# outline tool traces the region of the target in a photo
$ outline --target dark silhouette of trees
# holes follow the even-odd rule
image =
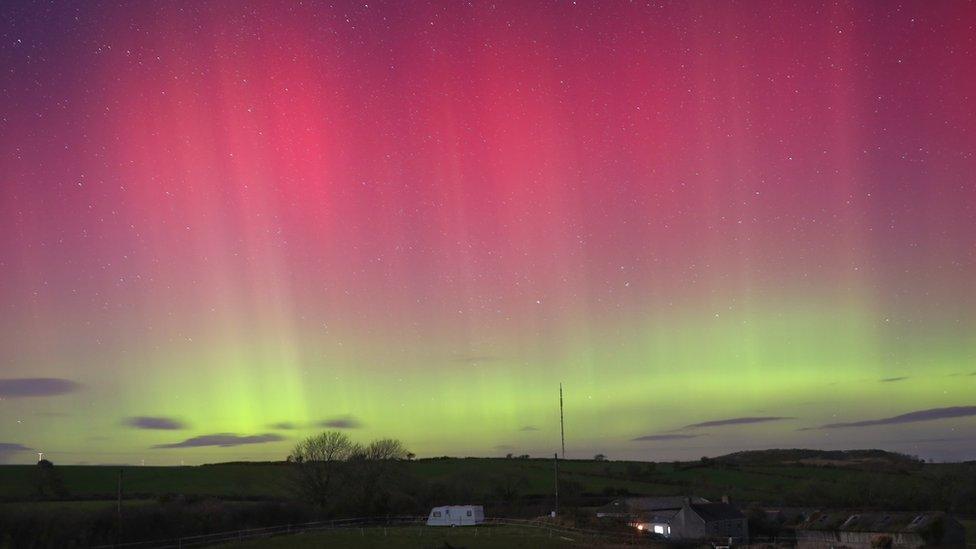
[[[345,474],[346,462],[352,457],[362,452],[361,446],[351,440],[346,434],[336,431],[329,431],[304,439],[298,443],[289,459],[295,466],[294,488],[300,498],[310,502],[320,508],[328,510],[335,496],[342,491],[342,485],[349,476]]]
[[[67,496],[68,492],[59,471],[55,468],[52,462],[46,459],[42,459],[37,464],[34,473],[33,482],[36,496],[42,499],[63,498]]]
[[[340,514],[350,512],[370,514],[380,514],[391,511],[391,502],[396,500],[406,480],[406,472],[403,462],[413,456],[398,439],[377,439],[365,445],[352,441],[347,434],[337,431],[327,431],[300,441],[288,459],[294,469],[294,491],[298,497],[313,504],[327,513]]]
[[[407,460],[409,452],[398,439],[379,439],[371,442],[362,448],[360,452],[353,455],[347,463],[347,471],[350,482],[347,492],[350,502],[357,512],[366,515],[375,515],[391,512],[390,503],[395,495],[402,487],[406,472],[403,462]]]
[[[375,440],[371,442],[362,449],[363,459],[370,461],[393,460],[407,460],[411,454],[399,440],[387,438]]]

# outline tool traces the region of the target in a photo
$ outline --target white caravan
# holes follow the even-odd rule
[[[483,506],[477,505],[457,505],[453,506],[445,506],[435,507],[431,510],[426,524],[429,526],[468,526],[480,524],[484,522],[485,518]]]

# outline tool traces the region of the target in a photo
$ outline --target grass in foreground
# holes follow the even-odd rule
[[[374,527],[362,529],[345,529],[315,532],[230,543],[220,547],[228,547],[257,549],[323,548],[385,549],[391,547],[410,549],[442,549],[449,547],[471,549],[562,549],[588,547],[611,547],[607,545],[594,545],[594,540],[573,535],[562,534],[534,528],[506,526],[461,527],[457,528],[413,526],[409,527]]]
[[[965,529],[966,533],[966,537],[967,543],[971,544],[976,543],[976,518],[971,518],[969,519],[959,519],[960,523],[962,524]]]

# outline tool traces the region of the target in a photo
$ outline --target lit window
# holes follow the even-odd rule
[[[654,525],[653,529],[656,534],[664,534],[665,530],[663,525]]]

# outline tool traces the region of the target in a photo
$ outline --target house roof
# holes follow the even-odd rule
[[[681,510],[679,507],[674,509],[663,509],[646,512],[641,513],[641,518],[647,522],[670,523]]]
[[[945,514],[941,512],[903,513],[873,512],[816,512],[807,520],[797,526],[797,530],[824,531],[871,532],[884,533],[916,533],[923,534],[930,530],[931,526],[937,522],[946,520]]]
[[[610,506],[617,506],[618,502],[621,502],[621,507],[625,506],[628,509],[632,511],[655,511],[669,509],[680,509],[683,505],[685,498],[681,496],[665,496],[661,497],[639,497],[625,498],[611,502]],[[698,497],[694,497],[690,499],[694,503],[707,503],[708,500]]]
[[[691,503],[690,509],[700,516],[704,521],[709,522],[726,520],[744,519],[744,515],[734,505],[727,503]]]

